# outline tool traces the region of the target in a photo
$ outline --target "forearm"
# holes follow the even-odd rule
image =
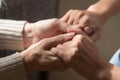
[[[82,62],[78,61],[80,62],[75,61],[77,62],[72,62],[72,64],[70,65],[77,73],[78,71],[78,74],[82,75],[84,77],[89,80],[120,80],[120,75],[119,77],[120,73],[120,68],[107,62],[100,59],[101,58],[96,58],[95,60],[91,62],[90,60],[86,58],[85,59],[90,61],[80,61]],[[81,67],[82,66],[84,67]]]
[[[104,18],[105,20],[114,15],[118,13],[119,11],[120,13],[120,8],[119,10],[120,4],[120,0],[99,0],[98,2],[92,5],[88,8],[88,11],[90,11],[98,14],[98,16],[99,14],[102,19]]]
[[[20,21],[10,20],[6,20],[0,19],[0,42],[1,46],[0,44],[0,49],[4,49],[19,50],[23,50],[24,48],[23,39],[23,35],[22,31],[23,33],[23,28],[26,22],[27,21]]]
[[[78,63],[77,62],[72,65],[71,64],[72,67],[76,72],[84,77],[89,80],[112,80],[111,77],[111,70],[112,68],[110,64],[103,62],[95,62],[98,60],[91,62],[89,62],[85,61],[87,62],[82,62]],[[82,67],[82,69],[79,67],[83,66],[85,67]],[[76,64],[77,63],[77,65],[75,66],[74,64]],[[82,64],[83,63],[85,64]]]
[[[120,68],[116,66],[109,63],[108,64],[107,62],[108,66],[100,70],[99,74],[97,78],[97,80],[120,80]]]
[[[24,65],[21,58],[19,53],[16,53],[12,55],[6,57],[0,58],[0,79],[3,80],[26,80],[27,78],[26,79],[26,74],[25,70]]]
[[[93,67],[89,67],[91,68],[87,69],[92,71],[90,74],[88,71],[88,75],[86,76],[88,80],[120,80],[120,68],[107,62],[103,61],[102,61],[99,66]],[[92,76],[87,76],[89,75],[90,75]],[[89,64],[89,66],[90,66],[90,65]]]

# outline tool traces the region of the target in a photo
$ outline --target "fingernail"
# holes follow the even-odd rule
[[[65,36],[65,39],[66,41],[72,39],[74,37],[75,33],[73,32],[69,33],[68,32]]]
[[[93,34],[93,29],[89,27],[85,27],[84,30],[85,33],[90,36]]]

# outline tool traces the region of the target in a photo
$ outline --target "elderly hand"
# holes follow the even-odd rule
[[[45,38],[51,37],[55,36],[59,34],[66,33],[67,31],[67,27],[68,25],[64,22],[57,19],[49,19],[47,20],[42,20],[35,23],[27,23],[24,28],[23,33],[25,48],[27,48],[31,45]]]
[[[50,55],[54,53],[50,52],[50,50],[52,47],[56,47],[56,45],[60,44],[73,38],[74,34],[75,33],[68,33],[66,34],[62,34],[54,37],[43,39],[40,41],[32,45],[27,49],[22,52],[21,51],[21,56],[23,60],[25,67],[25,68],[27,72],[36,71],[49,71],[53,70],[51,71],[55,70],[60,71],[58,70],[63,70],[67,69],[67,66],[60,60],[58,59],[60,58]]]
[[[87,78],[90,80],[98,80],[98,76],[99,78],[101,74],[98,72],[100,72],[106,68],[106,63],[102,63],[101,59],[100,59],[98,50],[97,50],[95,45],[91,39],[87,36],[83,34],[84,35],[79,34],[77,35],[70,41],[66,42],[62,44],[59,44],[56,48],[52,48],[51,51],[53,54],[53,55],[58,57],[62,59],[60,60],[62,60],[67,64],[77,71],[78,73]],[[103,76],[105,73],[103,74],[102,72]]]
[[[79,10],[71,10],[66,13],[61,19],[61,20],[66,22],[67,24],[72,25],[79,25],[78,29],[79,28],[82,29],[85,33],[89,35],[94,41],[96,41],[100,38],[102,26],[104,25],[105,21],[105,19],[104,19],[98,14],[94,12],[89,11],[92,9],[88,9],[88,11],[86,10],[87,11]]]

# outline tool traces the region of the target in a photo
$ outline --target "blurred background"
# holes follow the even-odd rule
[[[68,11],[71,9],[85,10],[86,9],[91,5],[98,1],[99,0],[0,0],[1,1],[4,3],[0,5],[5,7],[7,5],[3,2],[5,1],[9,4],[11,4],[9,8],[7,6],[5,10],[1,11],[0,12],[1,13],[5,13],[4,15],[0,15],[0,18],[3,19],[9,19],[22,20],[26,20],[30,22],[37,22],[35,21],[46,19],[55,17],[60,18]],[[118,14],[109,19],[109,21],[104,25],[101,39],[96,43],[99,50],[101,54],[101,58],[107,61],[109,61],[109,60],[116,51],[120,46],[120,36],[119,38],[120,31],[119,33],[120,27],[120,14]],[[77,74],[74,70],[70,69],[64,72],[38,72],[32,73],[28,75],[28,80],[85,80],[84,78]],[[14,52],[6,51],[0,51],[1,54],[1,52],[6,55],[3,56],[10,54],[9,55],[13,53]]]
[[[109,20],[104,26],[101,39],[96,43],[99,50],[101,54],[101,56],[104,60],[109,61],[109,60],[116,51],[118,48],[119,50],[120,44],[120,36],[119,38],[120,32],[120,14],[118,14],[116,15],[109,19]],[[59,0],[58,9],[58,16],[59,18],[63,16],[68,10],[73,9],[78,9],[82,10],[86,9],[91,5],[97,1],[99,0]],[[84,78],[77,74],[74,70],[70,69],[64,72],[49,72],[48,79],[49,80],[85,80]]]

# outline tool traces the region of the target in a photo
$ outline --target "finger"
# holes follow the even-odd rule
[[[87,39],[91,41],[92,43],[93,41],[93,39],[91,39],[91,36],[89,36],[81,30],[79,30],[79,33],[71,40],[77,40],[74,42],[81,41],[86,38]],[[93,37],[93,36],[92,35],[92,37]],[[96,38],[95,37],[95,39],[96,39]]]
[[[76,13],[75,10],[71,10],[66,13],[66,14],[61,20],[66,22],[66,23],[70,25],[73,24],[74,18],[73,14],[74,15]]]
[[[95,33],[94,32],[94,31],[92,27],[86,27],[82,29],[84,30],[83,31],[89,36],[90,36]]]
[[[79,25],[76,25],[69,27],[69,32],[75,32],[78,36],[79,34],[84,36],[89,39],[91,37],[93,41],[97,41],[98,40],[100,36],[96,36],[93,34],[95,34],[94,30],[92,31],[88,31],[86,28],[85,31],[81,29],[78,29]],[[91,27],[87,27],[89,28]],[[90,30],[91,30],[92,29],[90,29]]]
[[[68,32],[67,30],[68,26],[68,24],[62,21],[60,21],[58,25],[57,27],[56,25],[56,30],[63,33],[64,31],[65,33]]]
[[[44,46],[43,44],[43,48],[48,49],[52,49],[50,48],[57,46],[55,45],[61,44],[73,38],[75,34],[76,33],[66,33],[68,34],[64,34],[53,37],[49,38],[43,40]]]
[[[77,12],[73,22],[73,25],[75,25],[79,24],[80,19],[84,14],[84,13],[79,11],[78,14]]]
[[[79,25],[73,25],[75,26],[70,26],[68,29],[69,32],[75,32],[77,34],[87,35],[81,30],[83,29],[79,29]]]
[[[54,48],[51,49],[50,51],[51,51],[53,56],[57,56],[60,60],[61,58],[61,61],[65,62],[65,63],[69,61],[70,59],[70,57],[71,53],[68,54],[68,52],[66,52],[66,48],[70,48],[69,47],[70,46],[66,45],[67,47],[66,47],[63,45],[59,46],[61,47],[58,46]],[[69,53],[70,52],[74,49],[71,50],[68,49]]]
[[[68,18],[67,24],[72,25],[74,21],[74,16],[72,15],[70,15],[69,20]]]
[[[75,43],[81,41],[81,38],[82,40],[84,36],[80,34],[77,35],[71,40],[74,41]]]
[[[72,11],[70,10],[59,20],[65,21],[63,22],[68,22],[70,15]]]
[[[51,71],[52,70],[63,71],[67,69],[68,69],[68,65],[63,62],[59,57],[51,55],[52,53],[52,51],[47,51],[46,50],[47,54],[48,57],[44,59],[43,57],[42,63],[46,64],[49,63],[50,63],[49,65],[49,69],[47,66],[45,70]],[[54,67],[56,64],[56,68]],[[49,55],[48,56],[48,54],[49,54]],[[40,61],[41,61],[41,60],[40,59]],[[43,66],[44,68],[44,65]]]
[[[58,47],[56,48],[57,47],[53,48],[50,50],[53,56],[57,56],[57,57],[62,60],[60,61],[64,61],[61,59],[65,59],[63,58],[66,57],[64,53],[65,53],[65,52],[63,48],[65,47],[61,48]]]
[[[86,26],[86,25],[90,23],[90,20],[88,16],[87,15],[83,16],[79,21],[79,25],[81,26],[81,28]]]
[[[91,36],[93,34],[94,34],[95,29],[94,31],[92,27],[85,27],[81,29],[79,25],[76,25],[72,26],[74,25],[70,26],[68,29],[68,32],[74,32],[80,34],[80,33],[83,34],[88,34],[86,35]]]

